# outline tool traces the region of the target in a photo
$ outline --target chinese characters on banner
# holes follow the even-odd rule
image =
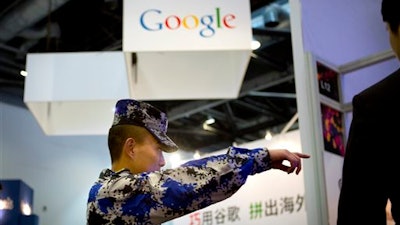
[[[248,213],[243,216],[246,216],[245,221],[252,220],[261,220],[267,217],[278,217],[283,214],[290,214],[297,213],[304,208],[304,196],[299,194],[296,196],[284,196],[277,199],[269,199],[264,201],[260,201],[254,202],[249,205],[240,205],[240,204],[228,206],[225,208],[218,208],[214,210],[210,210],[198,211],[193,213],[189,215],[189,220],[187,225],[205,225],[228,224],[241,224],[243,220],[240,213],[242,208],[248,208],[244,210]]]

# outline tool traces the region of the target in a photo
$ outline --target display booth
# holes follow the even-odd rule
[[[302,149],[313,157],[304,164],[307,218],[309,225],[336,224],[338,202],[343,161],[347,136],[352,117],[351,101],[354,95],[382,79],[398,68],[399,64],[390,48],[389,39],[380,12],[380,1],[369,1],[357,0],[349,2],[344,0],[334,1],[304,0],[289,1],[291,10],[291,25],[296,87],[297,103]]]
[[[51,53],[28,53],[26,67],[28,74],[25,81],[24,101],[45,133],[49,135],[82,135],[107,134],[115,102],[122,98],[132,98],[140,100],[223,99],[237,98],[250,59],[252,35],[250,2],[240,0],[189,1],[171,0],[167,1],[161,0],[128,0],[123,2],[123,51]],[[76,112],[80,112],[79,120],[76,116]]]
[[[116,99],[130,97],[145,100],[191,98],[233,98],[237,96],[250,55],[251,29],[249,2],[240,0],[194,1],[130,0],[123,3],[127,6],[124,12],[124,39],[122,52],[50,53],[27,54],[27,76],[25,86],[24,101],[46,134],[50,135],[105,134],[111,122],[113,106]],[[289,179],[301,179],[294,183],[290,180],[283,181],[272,173],[259,175],[263,185],[253,183],[253,179],[231,199],[170,222],[174,224],[234,223],[251,224],[279,223],[317,225],[335,224],[342,166],[348,129],[351,119],[351,99],[357,93],[390,74],[399,64],[390,49],[389,40],[380,13],[380,1],[355,0],[351,1],[289,0],[290,18],[299,124],[299,135],[302,152],[310,154],[311,158],[305,161],[303,168],[304,176]],[[289,208],[278,205],[305,200],[300,207]],[[199,91],[201,86],[207,84],[207,92]],[[204,23],[214,21],[211,30]],[[232,39],[228,42],[221,38],[227,36]],[[252,193],[267,193],[262,195],[252,195]],[[289,189],[283,188],[289,184]]]
[[[38,215],[32,214],[33,204],[33,189],[24,182],[20,180],[0,180],[0,225],[39,225],[39,220]]]

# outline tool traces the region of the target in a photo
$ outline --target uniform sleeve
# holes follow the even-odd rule
[[[267,149],[259,148],[250,150],[242,148],[231,147],[226,154],[208,157],[198,160],[192,160],[175,169],[167,169],[163,171],[134,175],[121,179],[114,184],[110,193],[116,193],[115,197],[123,202],[120,211],[125,212],[131,212],[135,219],[143,221],[149,220],[153,224],[159,224],[203,208],[232,196],[245,182],[248,176],[265,171],[270,169],[270,157]]]

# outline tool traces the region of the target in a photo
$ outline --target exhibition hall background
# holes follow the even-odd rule
[[[304,163],[304,170],[295,183],[300,194],[305,196],[305,206],[301,214],[297,214],[301,219],[299,224],[317,225],[334,224],[336,217],[337,198],[339,191],[339,184],[343,156],[326,150],[323,144],[322,127],[320,106],[321,102],[329,104],[344,114],[344,132],[343,136],[345,141],[351,119],[351,99],[355,94],[381,79],[398,67],[398,62],[390,51],[389,40],[379,12],[380,1],[374,0],[333,1],[323,0],[290,0],[291,14],[291,24],[299,119],[299,130],[296,134],[302,151],[311,154],[312,158]],[[39,216],[40,225],[85,225],[86,201],[89,188],[101,170],[110,164],[107,147],[107,139],[105,135],[92,135],[46,136],[29,110],[0,102],[0,179],[21,179],[34,189],[34,207],[33,212]],[[318,60],[338,73],[341,101],[327,101],[320,93],[318,88],[316,64]],[[267,187],[273,185],[273,179],[288,179],[286,174],[272,174],[262,185],[271,198],[277,193]],[[276,220],[276,224],[285,224],[286,218]],[[285,182],[275,183],[285,191]],[[184,158],[192,157],[187,154]],[[293,182],[289,177],[288,183]]]

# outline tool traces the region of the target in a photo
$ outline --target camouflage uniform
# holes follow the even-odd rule
[[[117,225],[121,224],[144,225],[156,225],[195,211],[232,196],[245,182],[247,177],[271,169],[269,151],[263,148],[249,149],[230,147],[227,154],[218,155],[190,161],[175,169],[167,169],[162,171],[133,174],[126,170],[114,172],[109,169],[104,169],[90,191],[88,200],[87,217],[88,225]]]

